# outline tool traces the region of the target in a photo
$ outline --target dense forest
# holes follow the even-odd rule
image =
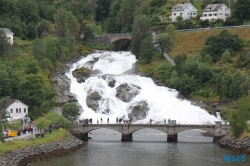
[[[219,20],[214,22],[202,21],[199,20],[200,14],[192,20],[180,20],[174,23],[169,20],[169,15],[172,6],[183,1],[161,0],[73,0],[69,1],[65,0],[0,0],[0,27],[5,28],[9,28],[15,35],[13,46],[9,44],[4,32],[0,30],[0,98],[7,96],[18,99],[29,105],[30,116],[34,119],[46,113],[57,104],[52,100],[57,96],[48,77],[50,72],[59,66],[61,62],[88,53],[94,48],[105,48],[102,46],[94,46],[91,42],[95,35],[110,33],[117,33],[132,32],[131,50],[139,60],[138,67],[146,66],[152,62],[154,58],[161,54],[153,47],[157,44],[158,49],[170,53],[173,49],[173,39],[175,36],[175,29],[195,28],[243,24],[249,17],[250,0],[239,0],[235,3],[231,3],[232,11],[232,16],[225,21]],[[218,98],[218,102],[236,101],[248,94],[250,87],[250,80],[247,72],[250,68],[250,60],[249,56],[250,44],[249,40],[242,39],[236,34],[232,34],[227,31],[222,31],[217,35],[212,35],[207,38],[204,46],[200,52],[188,57],[184,52],[175,57],[175,67],[166,61],[157,67],[148,71],[151,76],[155,77],[168,86],[176,89],[186,96],[192,96],[205,98],[204,102],[210,103],[214,98]],[[209,3],[228,2],[223,0],[219,1],[205,0],[199,4],[202,9]],[[153,42],[153,33],[164,32],[156,37],[154,44]],[[244,118],[249,118],[249,110]],[[226,113],[230,112],[230,109],[224,109]],[[241,128],[246,127],[241,122]],[[195,0],[189,0],[195,4]],[[245,68],[244,73],[241,69]]]

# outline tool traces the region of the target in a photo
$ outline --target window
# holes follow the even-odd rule
[[[24,113],[26,113],[26,108],[24,108]]]
[[[176,13],[173,13],[174,16],[176,16]]]
[[[13,109],[12,110],[11,108],[10,113],[13,113]]]
[[[229,14],[225,14],[225,16],[229,16]]]
[[[212,14],[209,14],[209,16],[212,16]]]
[[[196,15],[196,13],[193,13],[193,15]]]
[[[189,15],[189,13],[186,14]]]
[[[16,109],[16,113],[18,113],[18,109]]]
[[[179,14],[182,15],[182,13]]]
[[[21,113],[21,108],[19,108],[19,113]]]
[[[205,17],[207,17],[207,14],[202,15]]]
[[[214,16],[217,16],[217,13],[215,13]]]
[[[223,13],[219,13],[219,15],[223,15]]]

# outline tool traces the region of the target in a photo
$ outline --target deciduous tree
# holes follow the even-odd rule
[[[160,49],[162,57],[161,55],[162,59],[164,56],[163,57],[164,52],[167,52],[168,53],[172,51],[173,49],[173,43],[171,38],[168,34],[164,33],[162,34],[160,34],[156,36],[156,40],[155,43],[157,48]]]
[[[67,117],[67,119],[71,117],[76,118],[78,115],[79,117],[79,109],[77,105],[75,104],[77,103],[65,103],[62,107],[62,114],[66,119]]]

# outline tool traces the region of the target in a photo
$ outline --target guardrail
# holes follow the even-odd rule
[[[243,25],[239,26],[231,26],[219,27],[203,28],[189,29],[175,30],[179,32],[196,31],[211,30],[215,30],[228,29],[239,28],[246,27],[250,27],[250,25]]]
[[[96,37],[104,37],[111,36],[109,37],[120,36],[131,36],[131,33],[116,33],[112,34],[100,35],[96,35]]]

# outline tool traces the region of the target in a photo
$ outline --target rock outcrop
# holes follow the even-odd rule
[[[86,102],[87,106],[95,111],[97,111],[97,110],[99,106],[99,102],[101,99],[101,97],[99,93],[97,92],[94,92],[90,93],[87,97]]]
[[[226,136],[224,137],[217,142],[217,145],[222,148],[229,149],[235,151],[237,151],[243,154],[250,154],[250,137],[245,137],[244,139],[240,140],[241,139],[236,139],[233,137]]]
[[[65,75],[66,71],[71,67],[70,64],[66,64],[65,66],[61,67],[60,71],[53,70],[49,76],[50,79],[52,83],[53,88],[56,90],[57,96],[55,100],[56,103],[58,103],[58,105],[62,105],[67,102],[77,102],[77,100],[74,94],[71,93],[69,89],[70,88],[70,84],[71,80]]]
[[[130,102],[139,92],[140,87],[136,85],[130,85],[126,83],[124,83],[120,85],[115,89],[117,90],[116,97],[125,102]]]
[[[148,114],[149,109],[148,104],[146,101],[140,101],[135,103],[131,106],[130,106],[129,110],[131,110],[128,114],[128,118],[134,120],[141,120],[146,118]]]

